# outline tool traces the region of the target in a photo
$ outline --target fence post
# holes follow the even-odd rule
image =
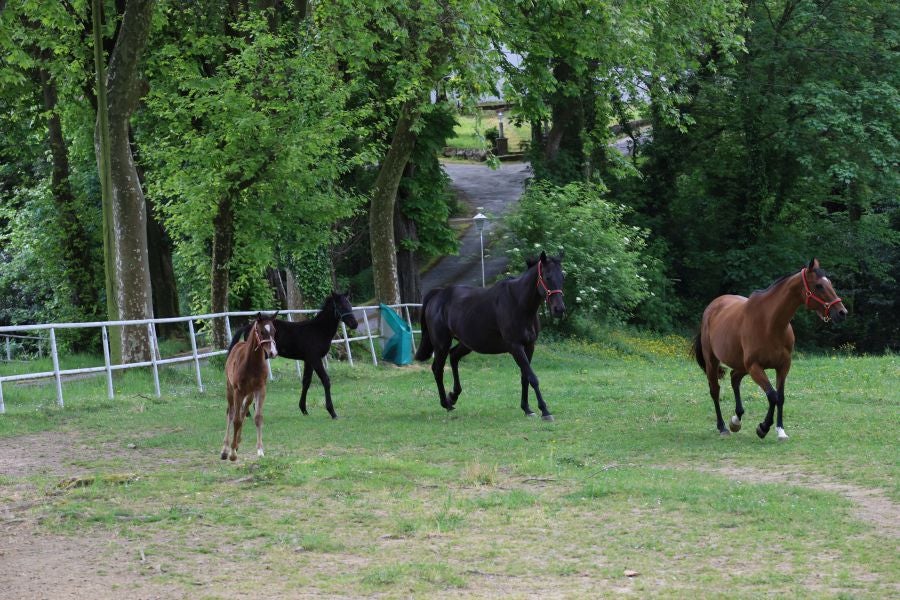
[[[232,338],[232,332],[230,322],[230,318],[227,314],[224,318],[225,318],[225,323],[226,339],[230,341]]]
[[[341,321],[342,333],[343,333],[345,349],[346,350],[349,364],[351,367],[354,365],[346,326],[343,321]]]
[[[151,322],[147,324],[149,337],[151,357],[151,361],[154,381],[154,385],[156,397],[161,397],[161,393],[159,381],[157,359],[157,348],[156,350],[157,343],[155,335],[155,330],[154,323]]]
[[[367,333],[373,364],[375,367],[378,364],[377,359],[375,348],[374,346],[372,333],[370,325],[367,314],[367,310],[363,309],[364,322],[365,322]]]
[[[415,334],[413,332],[414,328],[411,320],[409,307],[407,303],[403,307],[407,322],[410,328],[410,331],[413,344],[413,350],[417,349],[415,338]]]
[[[57,400],[58,407],[63,407],[64,405],[61,386],[61,379],[58,355],[55,332],[54,328],[50,328],[50,337],[52,361],[54,370],[54,374],[56,382]]]
[[[102,327],[102,341],[104,356],[106,371],[108,398],[113,400],[114,396],[112,378],[112,373],[110,356],[109,341],[107,328],[104,324]]]
[[[5,339],[6,359],[8,362],[11,361],[11,357],[10,340],[9,336],[6,336]]]
[[[189,331],[191,343],[192,353],[194,360],[197,383],[200,393],[204,392],[204,388],[202,383],[200,367],[194,328],[192,318],[188,322]]]
[[[2,386],[2,381],[0,381],[0,414],[4,414],[5,412],[5,406],[3,397]]]

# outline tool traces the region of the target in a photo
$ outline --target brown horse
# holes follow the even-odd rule
[[[766,394],[769,404],[765,419],[757,426],[756,433],[761,439],[766,436],[773,422],[773,413],[777,407],[776,429],[779,440],[788,439],[783,427],[784,386],[791,364],[791,357],[795,339],[790,321],[801,305],[816,311],[823,321],[842,322],[848,312],[835,292],[829,279],[819,266],[818,260],[814,259],[798,273],[782,277],[764,290],[754,292],[749,298],[735,295],[720,295],[708,305],[703,314],[700,332],[694,339],[693,352],[698,364],[706,373],[716,413],[718,431],[723,435],[728,435],[719,406],[720,379],[724,377],[725,372],[720,363],[732,368],[731,383],[735,397],[735,413],[729,425],[730,431],[739,432],[744,411],[740,397],[740,381],[748,373]],[[777,390],[773,388],[764,369],[775,369]]]
[[[262,441],[263,407],[266,391],[266,384],[268,372],[266,359],[277,356],[274,321],[275,317],[264,317],[259,313],[253,324],[247,341],[238,342],[230,349],[226,363],[227,414],[226,431],[221,454],[221,459],[237,460],[236,452],[241,439],[241,431],[245,417],[249,415],[251,398],[255,403],[255,415],[254,419],[257,431],[257,456],[264,456]],[[232,431],[230,447],[228,434]]]

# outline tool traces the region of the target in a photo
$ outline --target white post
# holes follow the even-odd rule
[[[351,367],[354,365],[353,360],[349,342],[347,330],[346,326],[342,320],[341,324],[344,340],[345,349],[347,353],[348,361]]]
[[[56,382],[57,402],[59,407],[63,407],[64,405],[61,386],[61,379],[55,332],[55,331],[52,327],[50,330],[50,337],[52,360],[54,370],[54,374]]]
[[[8,362],[11,361],[10,337],[6,335],[5,339],[6,359]]]
[[[413,332],[414,327],[413,326],[411,319],[409,307],[408,305],[404,305],[404,313],[408,324],[410,328],[411,337],[413,344],[413,349],[415,350],[417,346],[416,345],[415,336]]]
[[[189,332],[191,343],[192,353],[194,360],[197,383],[199,391],[202,393],[204,389],[202,381],[195,334],[195,330],[193,325],[193,321],[192,319],[188,321]]]
[[[487,217],[480,212],[483,208],[478,207],[479,212],[472,218],[479,232],[480,244],[481,271],[482,275],[482,287],[485,287],[484,251],[483,236],[483,231]]]
[[[106,371],[108,398],[113,400],[114,396],[112,377],[108,332],[106,326],[102,326],[102,341],[104,356]]]
[[[373,337],[370,326],[367,314],[367,310],[363,309],[364,322],[365,322],[368,340],[369,342],[373,365],[377,366],[378,362],[377,361],[376,351],[374,346]]]
[[[161,397],[161,393],[158,373],[156,341],[154,323],[147,323],[150,347],[152,368],[154,383],[155,393],[157,397]]]
[[[2,386],[2,382],[0,382],[0,414],[4,414],[5,412],[5,406],[3,397]]]
[[[230,324],[230,317],[226,315],[225,318],[225,323],[226,337],[228,341],[229,344],[232,337],[232,332]]]

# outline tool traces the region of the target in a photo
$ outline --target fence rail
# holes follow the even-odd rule
[[[77,375],[105,373],[109,399],[115,398],[111,375],[115,371],[148,367],[152,369],[155,395],[160,397],[159,367],[165,365],[193,362],[198,390],[204,391],[199,361],[227,353],[226,348],[201,351],[196,338],[204,334],[195,329],[195,322],[224,318],[227,339],[232,337],[231,318],[255,316],[258,311],[237,311],[229,312],[166,318],[136,320],[20,325],[0,327],[0,337],[13,338],[44,339],[38,336],[15,335],[15,332],[47,331],[53,368],[49,371],[0,376],[0,414],[6,413],[2,383],[55,378],[57,405],[64,407],[62,389],[63,377]],[[101,330],[104,365],[67,369],[60,368],[56,331],[67,329],[96,329]],[[112,364],[110,357],[109,338],[109,327],[147,326],[151,350],[150,360],[132,363]],[[373,366],[379,364],[374,340],[382,335],[377,320],[374,327],[370,319],[370,313],[376,313],[380,310],[379,306],[353,306],[353,313],[364,326],[356,329],[357,334],[351,337],[344,323],[340,322],[340,330],[331,345],[343,346],[349,365],[354,366],[351,342],[367,342]],[[190,354],[167,357],[160,356],[156,328],[158,324],[186,323],[191,345]],[[422,332],[413,328],[410,309],[422,307],[417,302],[389,305],[393,309],[401,311],[413,334],[413,347],[416,346],[415,335]],[[304,315],[317,314],[318,310],[304,309],[279,311],[279,315]],[[300,365],[297,361],[297,370],[300,375]]]

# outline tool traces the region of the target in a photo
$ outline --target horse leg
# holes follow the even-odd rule
[[[528,355],[524,346],[519,344],[513,346],[511,353],[516,362],[520,368],[522,375],[534,390],[542,416],[543,420],[550,421],[554,420],[545,403],[539,388],[539,380],[531,367]]]
[[[454,406],[450,402],[447,397],[443,381],[443,372],[448,353],[448,347],[440,346],[435,346],[434,351],[434,359],[432,365],[432,370],[436,383],[438,389],[440,406],[448,411],[454,410]]]
[[[766,436],[773,422],[773,418],[778,396],[777,392],[772,386],[768,377],[762,367],[758,364],[754,362],[748,369],[750,376],[765,393],[769,402],[769,405],[765,419],[758,426],[756,430],[757,435],[762,439]]]
[[[716,357],[711,355],[706,360],[706,365],[705,370],[708,381],[709,392],[713,402],[716,414],[716,425],[720,435],[727,436],[729,432],[725,425],[720,406],[720,389],[719,377],[721,369],[720,362]]]
[[[730,419],[729,428],[732,432],[738,432],[741,428],[741,422],[742,416],[745,412],[742,403],[740,395],[740,385],[743,378],[747,373],[746,372],[734,369],[731,374],[731,383],[735,399],[735,415]]]
[[[257,432],[257,453],[258,457],[264,457],[262,438],[263,415],[262,410],[266,392],[264,387],[254,394],[255,398],[255,413],[254,420]]]
[[[449,355],[454,387],[452,391],[448,394],[447,399],[450,405],[454,407],[462,390],[458,372],[458,365],[461,359],[472,351],[471,349],[459,342],[455,347],[452,348]]]
[[[229,436],[233,427],[233,417],[235,408],[234,391],[230,383],[227,383],[227,397],[226,418],[226,430],[220,457],[223,461],[228,458],[230,453]]]
[[[313,373],[313,369],[311,367],[309,361],[304,360],[301,395],[299,402],[299,407],[303,415],[308,415],[306,400],[308,390],[310,386]]]
[[[521,398],[520,407],[527,416],[535,416],[535,413],[530,408],[528,400],[528,395],[529,383],[527,375],[523,372],[521,374]],[[529,345],[524,348],[530,366],[534,350],[534,345]]]
[[[776,378],[777,396],[776,411],[777,415],[776,426],[776,431],[779,442],[788,439],[788,436],[785,432],[783,426],[783,415],[784,393],[786,378],[790,368],[790,361],[784,366],[776,371]]]
[[[313,363],[313,368],[324,388],[325,394],[326,409],[333,420],[338,418],[335,412],[332,401],[331,395],[330,378],[321,359]]]
[[[246,413],[247,413],[250,396],[248,395],[240,402],[240,406],[235,406],[236,409],[234,414],[233,427],[231,450],[228,460],[235,461],[237,457],[237,450],[241,440],[242,428]]]

